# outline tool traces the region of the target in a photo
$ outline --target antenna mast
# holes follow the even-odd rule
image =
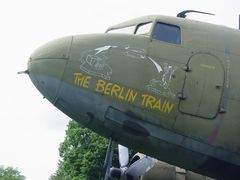
[[[186,18],[188,12],[189,13],[197,13],[211,15],[216,15],[214,14],[205,12],[193,10],[187,10],[183,11],[177,14],[177,17],[184,18]]]

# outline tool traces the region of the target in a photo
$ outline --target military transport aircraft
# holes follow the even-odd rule
[[[163,161],[200,174],[219,179],[240,179],[240,127],[240,85],[239,81],[240,73],[240,30],[197,21],[184,18],[188,12],[198,12],[196,11],[183,11],[177,17],[159,16],[148,16],[135,19],[110,27],[105,33],[64,37],[45,44],[33,53],[28,62],[28,69],[24,72],[28,74],[36,88],[55,106],[70,117],[86,127],[109,139],[110,142],[106,157],[107,177],[119,177],[123,179],[137,179],[156,166],[155,158]],[[111,168],[112,151],[114,142],[123,145],[119,147],[121,168]],[[147,155],[137,156],[131,165],[128,165],[128,152],[126,146]]]

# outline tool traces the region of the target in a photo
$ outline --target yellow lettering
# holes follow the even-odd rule
[[[134,103],[138,93],[133,91],[134,90],[131,90],[128,98],[128,101],[132,101],[130,102]]]
[[[74,73],[74,84],[75,84],[82,87],[87,88],[88,88],[90,81],[91,77],[89,76],[85,76],[81,73]]]
[[[156,97],[146,94],[142,94],[142,98],[141,105],[147,108],[159,110],[160,112],[169,113],[171,112],[174,106],[170,101],[168,101],[164,100],[163,103],[161,99],[156,99]],[[132,102],[134,102],[137,95],[137,94],[138,93],[134,94],[134,99],[133,97]],[[130,92],[133,93],[134,93],[134,91]]]
[[[118,96],[119,99],[124,100],[123,91],[124,93],[125,87],[121,87],[121,90]]]
[[[88,88],[89,87],[90,79],[93,77],[87,76],[86,76],[83,82],[83,85],[81,85],[85,88]]]
[[[149,96],[146,94],[142,94],[142,100],[141,105],[144,106],[145,106],[146,98]]]
[[[118,93],[121,89],[121,87],[119,85],[115,84],[114,84],[111,90],[111,96],[113,96],[113,94],[117,97],[118,97]]]
[[[119,100],[121,100],[133,103],[135,102],[137,97],[138,97],[138,92],[137,92],[130,88],[126,88],[126,87],[99,79],[96,84],[95,88],[95,92],[102,93],[106,95],[112,96],[118,99]],[[161,112],[167,113],[169,114],[173,110],[174,104],[171,102],[166,100],[162,101],[162,100],[148,94],[141,94],[141,106],[151,109],[155,109]],[[84,74],[77,72],[79,73],[74,73],[74,84],[81,87],[86,88],[88,88],[92,78],[91,76],[85,76]]]
[[[166,112],[165,111],[164,108],[165,110],[166,101],[167,100],[164,100],[161,110],[162,112]]]
[[[112,87],[112,83],[107,83],[106,88],[105,86],[104,94],[109,95],[110,95],[111,87]]]
[[[81,73],[74,73],[74,84],[77,84],[78,80],[78,79],[81,75]]]
[[[77,85],[81,86],[82,83],[84,78],[83,77],[81,73],[74,73],[75,78],[74,79],[74,83]]]
[[[129,96],[129,94],[131,90],[132,89],[128,89],[126,95],[125,96],[125,100],[127,100]]]
[[[149,95],[146,101],[145,107],[146,105],[146,107],[150,107],[152,109],[153,108],[153,104],[156,100],[156,98],[152,96]]]
[[[165,112],[170,113],[172,111],[173,105],[171,102],[167,102],[166,105],[164,112],[167,113]]]
[[[102,80],[98,80],[96,86],[95,91],[98,92],[104,92],[104,88],[106,84],[106,82]]]
[[[215,66],[210,65],[206,64],[200,64],[201,67],[206,68],[213,70],[215,70]]]
[[[161,100],[160,99],[154,104],[153,109],[159,109],[157,110],[161,111]]]

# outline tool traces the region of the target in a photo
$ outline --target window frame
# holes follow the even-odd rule
[[[182,36],[183,38],[182,34],[182,30],[181,26],[178,25],[174,23],[161,21],[159,20],[155,20],[155,22],[153,22],[153,24],[150,36],[151,37],[151,41],[157,41],[163,43],[165,43],[171,45],[178,46],[182,46],[183,43],[182,38],[183,40]],[[167,25],[179,28],[180,34],[179,32],[180,36],[180,40],[179,43],[173,43],[166,41],[160,40],[153,38],[155,27],[156,27],[158,23]]]
[[[153,28],[155,23],[154,21],[150,21],[148,22],[144,22],[136,25],[135,32],[134,30],[134,35],[141,36],[149,36],[150,37],[152,33]],[[151,24],[151,26],[149,30],[149,33],[145,34],[136,34],[139,28],[140,27],[148,24]]]

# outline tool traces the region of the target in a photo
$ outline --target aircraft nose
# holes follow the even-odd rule
[[[36,87],[43,95],[47,99],[54,104],[57,98],[59,89],[61,85],[63,73],[68,60],[69,59],[72,41],[73,37],[63,37],[65,38],[58,39],[50,42],[42,46],[35,51],[33,53],[30,57],[29,61],[28,62],[28,68],[29,76],[31,80]]]

